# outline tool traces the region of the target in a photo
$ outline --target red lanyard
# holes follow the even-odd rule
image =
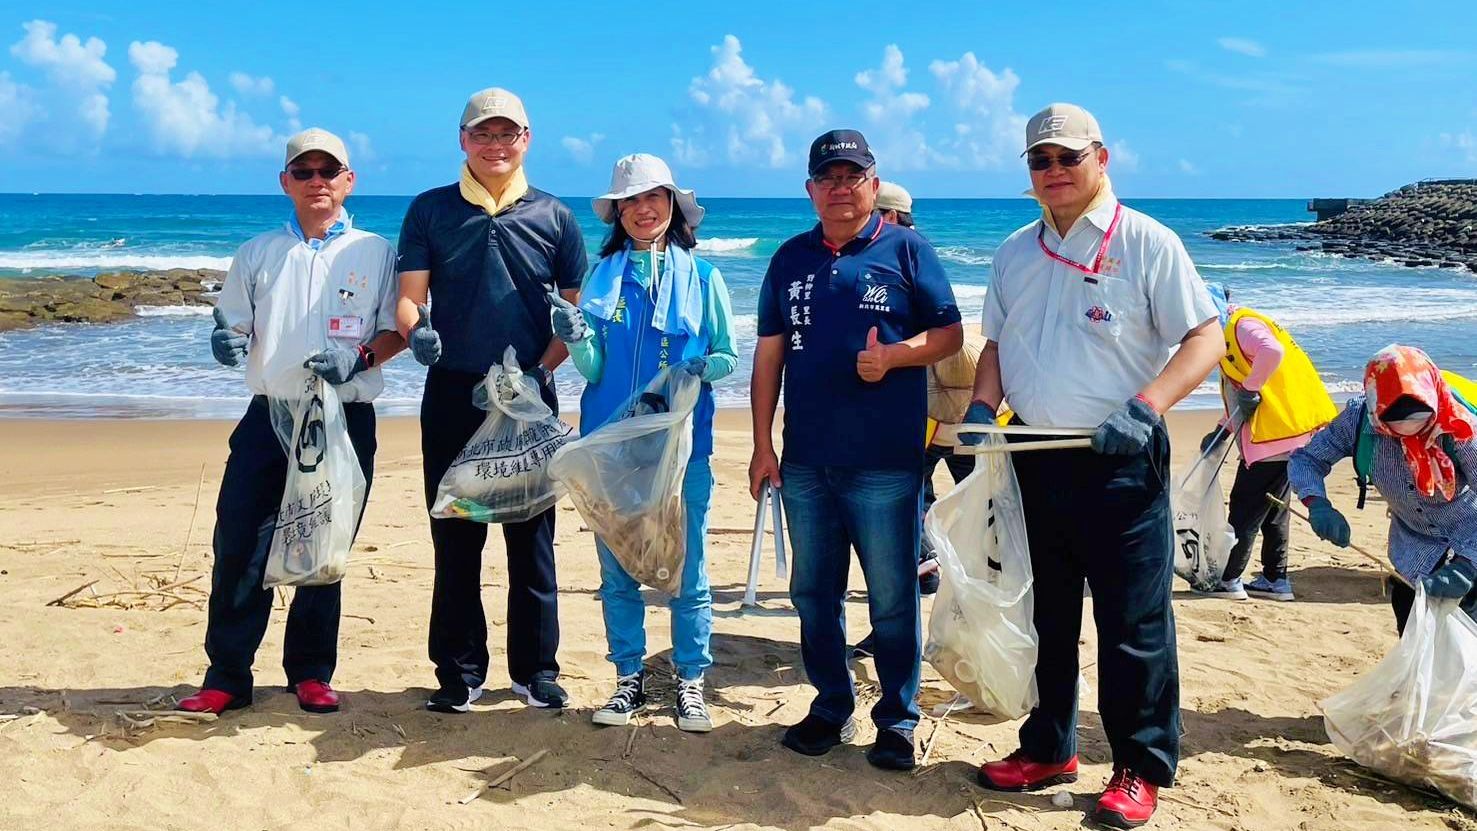
[[[1120,202],[1115,208],[1113,217],[1105,233],[1091,266],[1086,265],[1075,261],[1049,249],[1044,242],[1045,223],[1043,222],[1038,232],[1038,245],[1047,256],[1056,261],[1078,270],[1087,275],[1098,275],[1100,267],[1108,249],[1111,240],[1116,231],[1121,218],[1122,206]]]

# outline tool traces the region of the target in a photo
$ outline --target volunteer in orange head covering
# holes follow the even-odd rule
[[[1452,392],[1448,379],[1422,350],[1393,344],[1376,353],[1365,370],[1365,397],[1350,402],[1345,411],[1290,459],[1289,474],[1293,488],[1308,507],[1313,528],[1320,537],[1342,547],[1350,544],[1350,526],[1328,499],[1322,482],[1334,464],[1344,457],[1355,456],[1356,472],[1367,475],[1386,500],[1391,518],[1389,553],[1392,564],[1410,583],[1420,580],[1430,598],[1458,600],[1469,614],[1477,615],[1477,494],[1472,489],[1470,472],[1477,471],[1477,422],[1467,404]],[[1391,597],[1399,627],[1403,630],[1415,592],[1406,586],[1391,580]]]

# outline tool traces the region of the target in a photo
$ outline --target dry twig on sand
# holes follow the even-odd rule
[[[178,581],[184,557],[188,551],[195,522],[205,479],[206,465],[202,464],[195,498],[184,544],[177,559],[174,579]]]
[[[465,805],[470,803],[482,795],[485,791],[493,789],[510,780],[519,773],[536,763],[549,753],[548,749],[541,749],[511,769],[490,782],[484,787],[460,800],[460,804]]]
[[[62,606],[67,600],[98,583],[100,579],[95,579],[80,586],[45,604],[47,606]]]

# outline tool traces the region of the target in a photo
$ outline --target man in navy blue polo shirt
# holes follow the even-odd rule
[[[874,208],[878,185],[874,159],[861,132],[838,129],[819,136],[810,147],[807,189],[821,222],[814,228],[785,242],[771,260],[760,294],[758,333],[751,394],[755,449],[750,467],[751,490],[756,498],[765,479],[780,489],[795,557],[790,593],[801,620],[802,659],[817,695],[806,718],[786,731],[784,745],[805,755],[821,755],[854,735],[854,692],[848,667],[843,604],[853,545],[857,550],[867,587],[881,697],[871,712],[879,734],[866,758],[875,766],[906,771],[914,766],[913,734],[919,715],[915,700],[919,688],[921,636],[916,568],[920,537],[919,509],[926,434],[926,366],[959,350],[963,336],[953,291],[932,246],[911,229],[884,223]],[[777,460],[771,434],[783,376],[785,400],[783,465]]]
[[[417,361],[429,367],[421,412],[424,483],[428,507],[445,472],[487,415],[473,404],[472,391],[510,344],[515,347],[521,367],[541,384],[544,401],[558,411],[551,373],[568,354],[565,345],[553,336],[549,293],[556,290],[573,302],[587,267],[583,238],[570,210],[553,196],[528,186],[521,166],[532,136],[522,102],[507,90],[492,88],[474,94],[463,110],[459,138],[466,157],[459,183],[422,192],[409,207],[399,238],[400,295],[398,321]],[[430,520],[436,567],[428,644],[439,686],[425,706],[437,712],[466,712],[487,679],[489,660],[486,622],[480,595],[481,553],[487,538],[487,526],[462,519]],[[503,524],[508,564],[507,655],[513,691],[534,707],[562,707],[568,698],[559,686],[557,592],[553,544],[556,518],[552,509],[528,521]],[[427,302],[434,302],[434,326]]]

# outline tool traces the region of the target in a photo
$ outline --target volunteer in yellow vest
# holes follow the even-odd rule
[[[1229,502],[1229,521],[1237,538],[1219,586],[1202,594],[1245,600],[1248,594],[1272,600],[1289,601],[1295,598],[1287,571],[1289,515],[1285,508],[1276,508],[1267,498],[1268,493],[1285,504],[1289,498],[1288,459],[1292,452],[1308,444],[1313,434],[1338,414],[1312,362],[1287,331],[1266,315],[1229,304],[1230,290],[1213,284],[1209,288],[1221,312],[1227,350],[1221,361],[1222,392],[1228,414],[1219,427],[1201,441],[1202,452],[1235,422],[1243,422],[1236,438],[1241,456]],[[1242,577],[1260,529],[1262,536],[1262,573],[1243,586]]]

